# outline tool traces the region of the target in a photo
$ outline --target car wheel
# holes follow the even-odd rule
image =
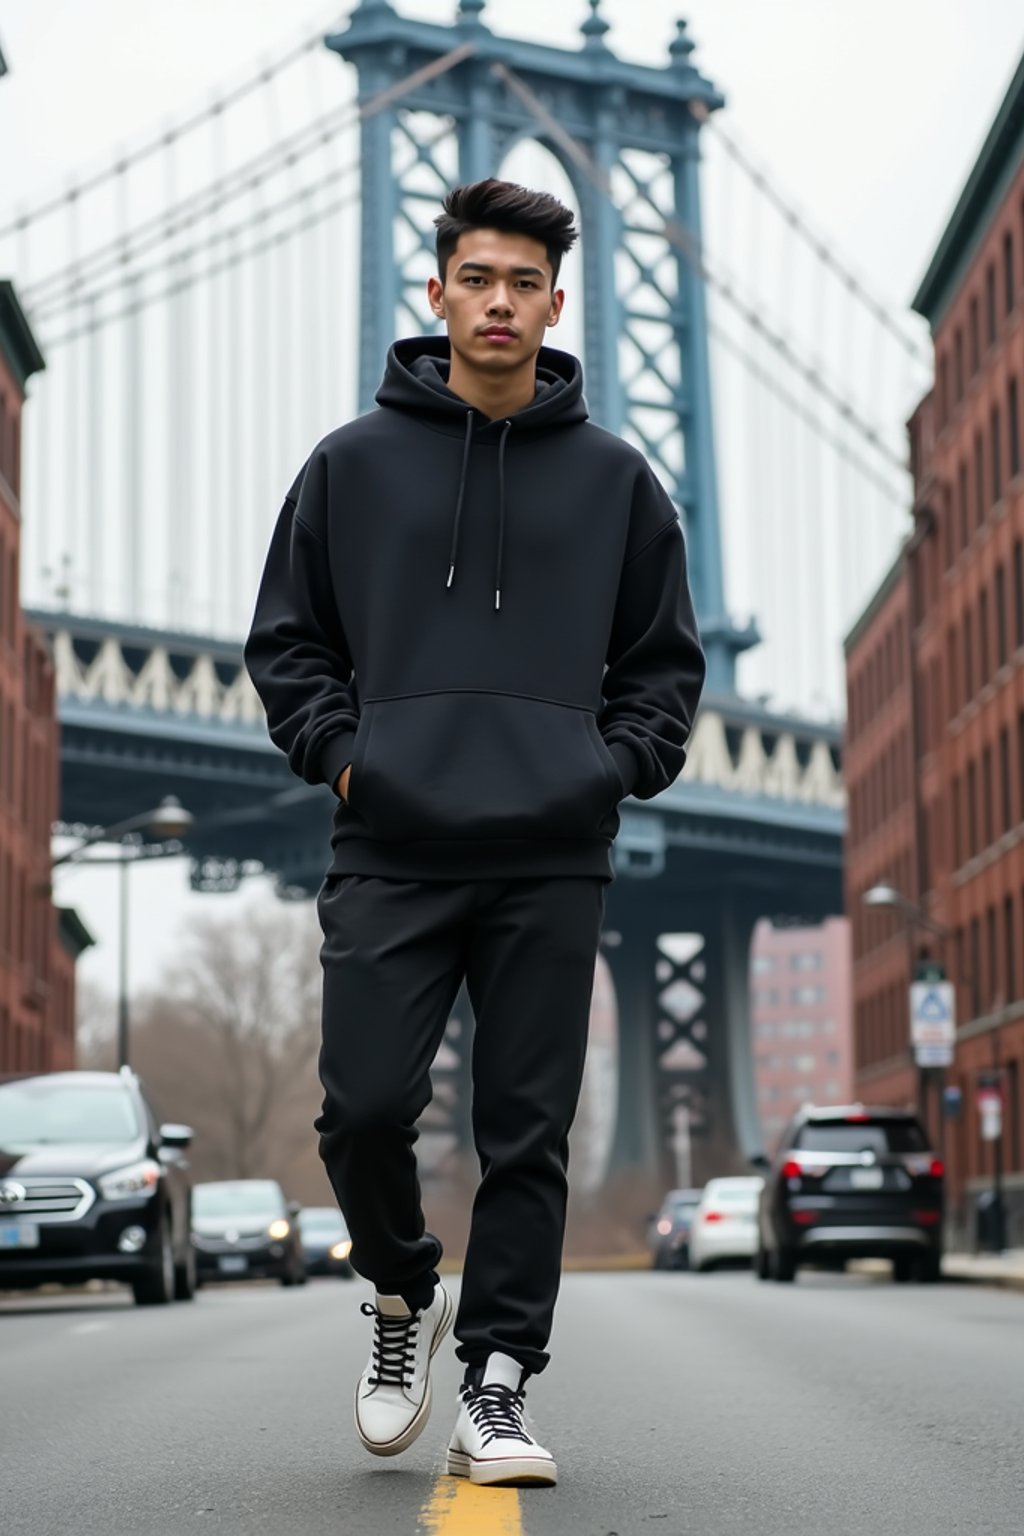
[[[900,1284],[909,1283],[915,1276],[916,1263],[910,1257],[902,1256],[893,1260],[892,1268],[894,1282]]]
[[[293,1271],[287,1269],[280,1275],[280,1284],[284,1287],[293,1287],[296,1283],[296,1277]]]
[[[917,1278],[921,1283],[930,1284],[938,1283],[942,1277],[942,1257],[941,1252],[936,1251],[927,1253],[918,1261]]]
[[[773,1252],[771,1256],[771,1275],[776,1282],[787,1283],[794,1281],[797,1270],[797,1260],[795,1251],[791,1248],[779,1246]]]
[[[185,1262],[175,1267],[175,1278],[174,1291],[175,1299],[181,1301],[188,1301],[193,1300],[197,1289],[196,1262],[195,1252],[189,1241]]]
[[[166,1217],[160,1223],[160,1249],[158,1259],[132,1281],[132,1287],[136,1304],[144,1306],[169,1304],[175,1297],[175,1267],[170,1233]]]
[[[762,1246],[759,1246],[756,1253],[754,1263],[754,1267],[757,1278],[762,1281],[767,1281],[770,1277],[770,1271],[769,1256],[766,1249]]]

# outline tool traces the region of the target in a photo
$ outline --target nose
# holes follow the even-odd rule
[[[512,313],[513,305],[508,291],[503,284],[499,284],[493,293],[488,308],[489,314],[507,316]]]

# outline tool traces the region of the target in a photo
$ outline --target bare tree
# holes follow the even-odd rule
[[[93,979],[75,979],[76,1038],[76,1063],[79,1068],[90,1070],[112,1070],[116,1061],[116,1005],[113,996],[102,984]]]
[[[136,1011],[140,1026],[133,1032],[133,1058],[162,1115],[190,1122],[196,1131],[192,1160],[197,1177],[281,1176],[305,1144],[312,1142],[320,1009],[319,936],[311,904],[286,908],[275,902],[272,908],[252,906],[232,918],[196,919],[184,929],[181,957],[165,971],[159,991]]]

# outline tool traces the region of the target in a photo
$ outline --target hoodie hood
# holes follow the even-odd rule
[[[512,432],[532,434],[584,423],[588,414],[582,391],[582,367],[573,355],[543,347],[538,355],[536,387],[532,403],[505,419],[489,419],[449,389],[450,345],[446,337],[415,337],[396,342],[389,350],[384,379],[375,397],[379,406],[408,412],[427,420],[434,429],[459,434],[464,438],[459,477],[452,493],[452,516],[447,586],[450,590],[456,579],[462,518],[471,453],[475,441],[488,446],[498,443],[496,482],[497,532],[494,578],[494,609],[501,609],[506,530],[506,449]]]
[[[388,353],[384,377],[375,398],[379,405],[405,411],[431,420],[433,426],[462,434],[468,412],[473,416],[478,431],[493,438],[502,422],[490,422],[449,389],[450,345],[446,337],[414,337],[394,342]],[[541,431],[577,424],[587,420],[588,412],[583,393],[582,364],[573,355],[551,348],[541,348],[537,361],[537,386],[533,402],[508,419],[515,433]]]

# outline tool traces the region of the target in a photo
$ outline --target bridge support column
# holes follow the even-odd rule
[[[619,942],[605,950],[617,993],[619,1020],[619,1088],[617,1125],[610,1171],[641,1170],[657,1175],[665,1184],[700,1184],[717,1175],[748,1172],[748,1156],[760,1147],[749,1020],[749,955],[756,912],[726,895],[710,896],[699,910],[669,912],[629,891],[637,910],[630,912],[625,881],[616,906],[626,906],[626,916],[608,925],[619,934]]]
[[[703,920],[703,983],[704,1003],[701,1013],[705,1028],[701,1042],[705,1059],[703,1069],[692,1073],[674,1071],[664,1062],[664,1075],[670,1086],[677,1077],[697,1079],[693,1082],[691,1173],[695,1185],[715,1176],[751,1173],[748,1156],[762,1147],[757,1110],[749,1010],[749,971],[751,938],[757,915],[724,895]]]
[[[659,1103],[656,1040],[657,994],[657,923],[615,924],[618,942],[603,949],[615,986],[618,1020],[618,1100],[615,1134],[609,1168],[610,1175],[633,1169],[660,1174],[664,1151]]]

